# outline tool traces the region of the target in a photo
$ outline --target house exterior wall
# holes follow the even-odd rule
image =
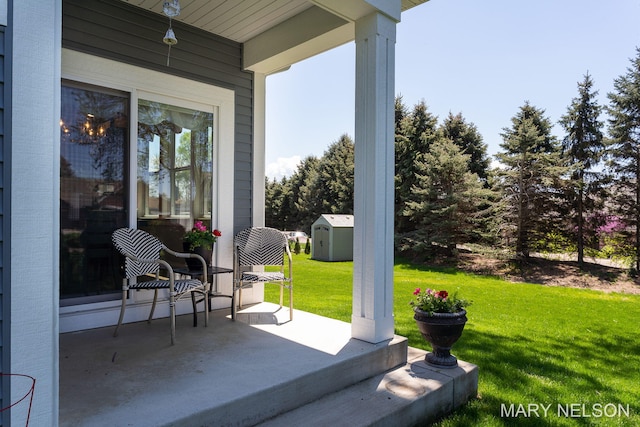
[[[10,225],[4,224],[3,248],[10,247],[9,261],[3,268],[4,287],[10,289],[9,311],[3,311],[3,321],[11,321],[9,341],[3,341],[3,351],[10,351],[10,366],[3,366],[6,372],[29,375],[37,379],[30,419],[30,425],[58,425],[58,294],[59,174],[59,144],[53,143],[59,139],[60,95],[60,74],[61,0],[10,0],[8,4],[7,31],[9,51],[5,61],[9,63],[10,113],[9,139],[5,133],[3,150],[10,153],[10,158],[4,160],[6,182],[3,191],[10,191],[9,206],[4,206],[4,220],[9,219]],[[12,409],[10,425],[25,425],[21,404]],[[16,384],[7,398],[16,403],[26,392]]]
[[[242,71],[242,45],[176,21],[171,24],[179,43],[171,48],[170,66],[166,66],[168,47],[161,41],[169,25],[168,18],[147,11],[120,1],[104,0],[63,0],[63,22],[62,47],[173,75],[233,90],[235,95],[234,233],[252,225],[254,220],[253,202],[254,110],[254,76],[252,72]]]

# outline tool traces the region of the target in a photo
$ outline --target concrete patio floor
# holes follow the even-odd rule
[[[334,425],[389,425],[400,426],[448,413],[474,396],[477,390],[477,366],[463,362],[454,370],[436,370],[424,364],[424,351],[408,348],[406,339],[398,336],[382,343],[372,344],[351,338],[351,324],[295,310],[293,321],[289,322],[288,310],[265,302],[239,312],[237,321],[231,321],[228,309],[211,312],[208,327],[204,328],[201,313],[198,327],[193,328],[191,314],[177,318],[176,346],[170,346],[169,319],[163,319],[122,325],[118,337],[112,337],[113,327],[64,334],[60,335],[60,426],[216,426],[289,425],[297,419],[310,420],[304,411],[316,411],[314,425]],[[359,400],[361,409],[369,418],[355,419],[348,399]],[[377,395],[387,405],[405,405],[404,409],[386,408],[364,396],[365,392]],[[370,400],[380,413],[376,414],[361,406]],[[406,421],[393,415],[395,410],[411,414]],[[433,407],[424,415],[426,401]],[[412,404],[414,414],[406,408]]]

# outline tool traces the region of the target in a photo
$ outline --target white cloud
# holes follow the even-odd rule
[[[276,161],[271,163],[266,166],[266,176],[270,179],[274,179],[279,180],[284,177],[288,177],[292,175],[296,170],[301,161],[301,156],[295,155],[288,158],[278,157]]]

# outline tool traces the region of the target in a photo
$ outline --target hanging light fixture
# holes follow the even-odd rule
[[[169,29],[167,30],[163,39],[163,42],[168,45],[167,66],[169,66],[170,62],[170,58],[171,46],[175,45],[178,41],[172,28],[172,19],[180,14],[180,5],[179,0],[170,0],[163,3],[163,11],[165,15],[169,17]]]

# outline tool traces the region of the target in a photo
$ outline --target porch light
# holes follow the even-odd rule
[[[169,66],[171,46],[175,45],[178,41],[172,28],[172,19],[180,14],[180,7],[179,0],[173,0],[169,1],[166,1],[163,6],[163,11],[165,15],[169,17],[169,28],[166,33],[162,41],[169,46],[168,50],[167,59],[167,66]]]

